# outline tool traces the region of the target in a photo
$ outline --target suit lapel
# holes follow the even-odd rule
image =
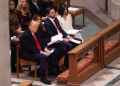
[[[53,30],[51,30],[55,33],[57,33],[57,34],[54,35],[57,35],[58,34],[57,30],[56,26],[54,25],[52,21],[48,18],[48,20],[50,23],[51,26],[52,24],[52,28]],[[54,26],[54,29],[53,28]]]
[[[35,6],[35,4],[33,4],[33,2],[31,1],[32,8],[38,12],[40,12],[37,7]],[[38,7],[40,7],[38,6]],[[38,4],[37,4],[38,5]]]
[[[35,41],[34,37],[31,32],[30,29],[28,29],[29,35],[33,43],[34,44],[32,45],[37,47],[36,41]]]

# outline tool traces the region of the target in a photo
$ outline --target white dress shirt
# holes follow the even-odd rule
[[[54,19],[53,19],[49,17],[48,17],[52,22],[55,26],[57,30],[58,34],[61,34],[59,30],[58,31],[57,27],[54,22]]]

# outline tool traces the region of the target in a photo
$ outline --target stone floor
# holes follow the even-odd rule
[[[81,29],[85,31],[87,33],[80,33],[82,36],[84,40],[84,41],[106,27],[113,22],[113,20],[101,10],[97,4],[97,0],[71,0],[71,6],[74,7],[85,7],[85,24],[83,27],[82,22],[82,15],[77,16],[76,19],[77,23],[76,21],[76,29]],[[120,86],[120,57],[117,58],[117,59],[112,62],[108,65],[107,66],[107,67],[99,71],[95,74],[79,85],[82,86]],[[12,83],[11,86],[16,86],[20,83],[26,80],[34,80],[34,71],[29,73],[26,71],[22,72],[24,73],[20,73],[20,77],[18,80],[16,77],[16,73],[11,73],[11,79]],[[50,86],[64,86],[62,85],[56,85],[56,77],[54,76],[47,76],[47,77],[53,84]],[[40,76],[38,72],[38,77],[37,81],[34,81],[33,86],[46,86],[46,85],[40,82]],[[118,40],[118,33],[116,34],[112,37],[110,39]]]

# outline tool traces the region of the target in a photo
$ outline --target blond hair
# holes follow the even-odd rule
[[[22,4],[22,0],[18,0],[18,3],[17,10],[20,10],[21,11],[23,16],[27,15],[26,14],[26,13],[30,13],[29,9],[29,5],[28,5],[26,0],[26,6],[25,8],[24,6],[23,10],[21,4]]]

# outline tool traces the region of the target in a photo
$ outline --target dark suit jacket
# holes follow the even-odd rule
[[[44,23],[44,25],[48,34],[52,37],[53,36],[58,35],[58,33],[56,27],[53,23],[48,17]],[[64,37],[66,38],[68,35],[61,27],[57,18],[55,18],[55,20],[57,23]]]
[[[42,2],[38,0],[37,4],[40,10],[40,12],[38,9],[31,0],[29,2],[29,9],[31,13],[31,19],[34,14],[39,14],[41,17],[45,17],[46,15],[43,9],[43,7],[41,3]]]
[[[22,35],[20,39],[20,54],[21,58],[25,59],[26,60],[30,60],[34,61],[34,54],[40,53],[40,51],[37,47],[36,43],[32,34],[29,28],[27,29],[26,30]],[[47,46],[46,45],[45,46],[40,37],[40,35],[38,35],[37,33],[35,34],[41,46],[42,50],[45,50],[43,49]]]
[[[40,36],[44,43],[47,45],[47,42],[48,44],[51,40],[51,38],[48,33],[43,30],[43,29],[39,27],[37,32]]]

